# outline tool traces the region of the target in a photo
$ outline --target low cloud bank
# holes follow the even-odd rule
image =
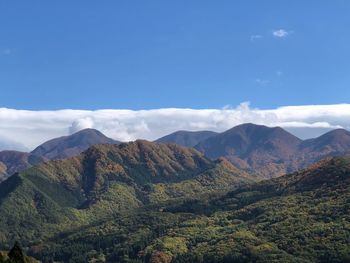
[[[170,108],[146,110],[123,110],[113,109],[89,111],[83,110],[32,111],[0,108],[0,149],[11,149],[22,150],[26,148],[32,149],[43,142],[56,137],[71,134],[85,128],[93,128],[99,130],[111,138],[122,141],[129,141],[137,139],[153,140],[177,130],[209,130],[221,132],[237,125],[248,122],[270,126],[280,126],[304,139],[318,136],[323,133],[336,128],[350,129],[350,104],[321,105],[289,106],[263,110],[249,107],[249,103],[243,103],[234,108],[226,107],[222,109],[188,109]]]

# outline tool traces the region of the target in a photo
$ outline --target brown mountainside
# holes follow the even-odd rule
[[[36,155],[30,153],[14,151],[1,151],[0,154],[0,181],[17,172],[21,171],[39,163],[43,162],[46,158],[36,156]]]
[[[240,168],[254,171],[264,178],[269,178],[283,175],[303,168],[326,157],[331,156],[343,155],[350,152],[350,132],[340,129],[329,132],[317,138],[303,141],[281,128],[277,127],[272,128],[260,125],[250,124],[242,124],[227,131],[206,139],[195,146],[195,148],[202,152],[207,156],[213,159],[223,156]]]
[[[277,175],[281,175],[288,172],[289,166],[286,162],[290,160],[297,150],[301,140],[279,127],[271,128],[262,125],[244,124],[235,127],[227,131],[212,137],[199,143],[194,147],[209,157],[214,159],[223,156],[239,167],[245,169],[251,169],[256,171],[264,177],[271,177]]]
[[[85,200],[81,205],[85,207],[96,201],[113,183],[124,184],[133,188],[142,202],[149,194],[145,187],[150,184],[156,185],[161,184],[162,191],[169,191],[161,195],[171,196],[173,190],[165,190],[168,186],[181,183],[183,187],[190,187],[190,181],[187,185],[186,181],[196,179],[196,186],[205,189],[200,184],[211,184],[218,189],[233,186],[235,182],[246,182],[255,180],[252,176],[239,170],[227,161],[223,159],[212,161],[193,148],[187,148],[174,144],[161,144],[138,140],[138,141],[116,145],[109,144],[92,146],[80,155],[68,159],[45,162],[22,173],[28,178],[39,178],[46,182],[58,182],[75,195],[77,200]],[[40,183],[44,185],[49,183]]]
[[[62,159],[74,156],[79,154],[91,146],[97,144],[119,144],[120,142],[107,137],[99,131],[94,129],[85,129],[78,132],[68,136],[64,136],[50,140],[46,142],[39,146],[31,152],[32,154],[43,157],[50,160],[57,159]]]
[[[39,146],[30,153],[14,151],[0,151],[0,182],[13,174],[24,170],[34,165],[36,165],[46,160],[62,159],[72,157],[78,155],[91,146],[97,144],[119,144],[120,142],[107,137],[99,131],[92,129],[85,129],[71,135],[57,138],[48,141]]]
[[[208,131],[178,131],[171,134],[165,136],[156,140],[155,142],[162,143],[174,143],[187,147],[193,147],[198,144],[198,143],[211,137],[217,134],[216,132]]]

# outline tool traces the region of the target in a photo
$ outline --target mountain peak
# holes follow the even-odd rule
[[[326,154],[337,153],[345,153],[349,152],[350,148],[350,132],[344,129],[337,129],[326,133],[316,138],[303,141],[300,147],[304,152],[313,152],[317,151],[317,152]]]
[[[217,134],[216,132],[208,131],[188,131],[180,130],[160,138],[155,141],[155,142],[162,143],[175,143],[184,146],[189,147],[193,147],[199,143],[199,142],[211,137]]]
[[[301,139],[300,139],[288,132],[282,128],[277,126],[278,127],[271,127],[263,125],[256,124],[250,123],[245,123],[234,127],[224,132],[225,133],[243,133],[247,136],[251,136],[252,137],[257,135],[261,135],[280,136],[287,136],[296,140],[301,141]]]
[[[250,129],[267,128],[271,128],[269,127],[264,125],[252,123],[243,123],[238,125],[237,125],[231,128],[231,130],[234,129]]]
[[[85,200],[77,205],[83,207],[89,206],[95,202],[101,194],[105,192],[108,187],[109,182],[114,183],[118,182],[136,187],[139,194],[142,194],[142,188],[145,184],[152,183],[172,183],[195,178],[198,174],[213,168],[217,165],[216,162],[211,161],[202,154],[194,149],[188,148],[173,144],[160,144],[142,140],[132,141],[134,142],[122,143],[120,145],[110,144],[99,144],[93,145],[76,157],[62,160],[48,161],[21,173],[23,175],[36,176],[36,170],[41,174],[46,174],[45,180],[60,182],[68,189],[74,189],[83,195]]]
[[[39,146],[31,152],[32,154],[44,157],[48,159],[61,159],[77,155],[91,146],[97,144],[119,144],[120,142],[107,137],[104,134],[97,130],[88,128],[81,130],[71,135],[59,137],[48,141]]]
[[[276,174],[281,175],[286,172],[279,163],[282,163],[295,153],[301,141],[300,139],[279,127],[269,127],[262,125],[258,125],[250,123],[246,123],[234,127],[224,132],[209,138],[199,143],[195,148],[211,158],[215,159],[221,156],[225,157],[234,164],[240,168],[252,168],[257,170],[265,176],[269,177]]]
[[[215,147],[214,143],[219,146],[221,150],[224,145],[224,152],[219,151],[215,154],[207,153],[209,156],[214,158],[228,154],[234,154],[239,156],[237,157],[242,157],[257,149],[262,147],[268,150],[275,150],[282,147],[286,148],[290,147],[292,152],[301,141],[301,140],[283,129],[279,127],[275,127],[271,128],[266,126],[247,123],[232,128],[222,133],[212,137],[198,144],[196,148],[206,152],[205,149],[211,147]]]
[[[342,138],[345,136],[348,137],[350,137],[350,132],[348,130],[340,128],[336,129],[335,129],[328,132],[318,137],[319,138],[324,138],[329,137],[327,138],[333,137],[341,139]]]
[[[73,135],[91,134],[98,134],[104,136],[104,134],[102,134],[99,130],[91,128],[86,128],[81,130],[80,130],[72,134]]]

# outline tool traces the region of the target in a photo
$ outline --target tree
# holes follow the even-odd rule
[[[18,242],[16,241],[12,249],[9,251],[8,256],[10,260],[11,263],[25,263],[25,259],[21,248]]]

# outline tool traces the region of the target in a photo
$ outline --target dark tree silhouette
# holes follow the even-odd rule
[[[25,259],[21,248],[18,242],[16,241],[13,247],[9,252],[8,255],[11,261],[11,263],[25,263]]]

